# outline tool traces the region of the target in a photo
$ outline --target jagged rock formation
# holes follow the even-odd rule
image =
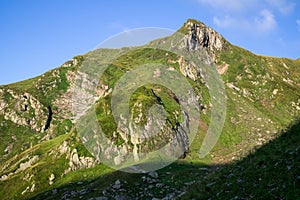
[[[69,168],[65,170],[65,174],[69,173],[70,171],[74,171],[80,169],[90,168],[96,165],[98,161],[96,161],[93,157],[79,156],[76,148],[71,148],[67,141],[64,141],[63,144],[58,147],[58,151],[60,154],[61,155],[65,155],[65,158],[69,160]]]
[[[34,97],[30,94],[26,92],[18,93],[10,89],[4,90],[6,89],[0,89],[0,115],[4,115],[4,119],[9,120],[18,125],[25,126],[30,126],[33,131],[39,132],[43,132],[45,127],[48,114],[47,112],[47,108],[43,105]]]
[[[212,60],[216,62],[216,55],[222,51],[222,50],[226,49],[227,43],[223,37],[221,35],[211,28],[200,22],[195,20],[188,20],[183,26],[180,30],[187,33],[184,38],[184,44],[183,42],[184,47],[191,51],[194,51],[202,49],[206,49]]]

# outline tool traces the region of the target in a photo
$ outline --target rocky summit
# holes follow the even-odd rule
[[[196,20],[189,19],[173,35],[153,41],[143,46],[118,49],[100,49],[77,56],[58,67],[37,77],[19,82],[0,86],[0,199],[87,199],[91,200],[118,199],[275,199],[297,199],[300,195],[300,59],[277,58],[255,54],[232,44],[211,28]],[[114,111],[123,111],[123,97],[112,104],[119,80],[142,65],[151,67],[153,63],[163,67],[150,75],[156,78],[169,71],[182,75],[184,82],[175,82],[174,88],[180,88],[185,81],[192,89],[194,94],[186,90],[187,95],[182,98],[165,85],[153,83],[143,84],[130,93],[128,115],[115,115]],[[205,135],[209,133],[216,134],[219,130],[220,134],[208,155],[200,156],[202,145],[211,144]],[[107,66],[98,80],[93,77],[103,59],[114,58]],[[172,157],[177,158],[167,164],[154,170],[144,166],[159,166],[161,162]],[[197,111],[193,115],[183,110],[185,104]],[[104,135],[100,137],[92,121],[100,125]],[[152,127],[160,127],[159,134],[151,134]],[[191,128],[196,124],[195,135],[190,136]],[[91,66],[91,71],[82,70],[84,65]],[[131,90],[130,84],[121,91]],[[138,133],[139,127],[146,127]],[[164,118],[157,118],[159,113]],[[158,111],[163,107],[164,113]],[[136,161],[141,165],[133,165]],[[189,57],[192,53],[196,57]]]

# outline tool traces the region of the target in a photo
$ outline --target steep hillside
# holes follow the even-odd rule
[[[189,19],[174,35],[151,42],[145,46],[119,49],[100,49],[72,59],[61,66],[38,77],[0,87],[0,196],[4,199],[46,199],[70,199],[102,197],[116,199],[147,199],[158,198],[173,199],[177,197],[188,198],[209,198],[211,194],[218,198],[257,199],[263,190],[271,189],[266,198],[275,198],[292,199],[298,195],[299,173],[299,125],[297,124],[288,129],[298,119],[300,112],[300,60],[293,60],[285,58],[275,58],[257,55],[231,44],[215,31],[198,21]],[[167,66],[169,71],[179,72],[192,87],[195,92],[195,99],[199,104],[198,111],[200,119],[199,127],[192,141],[186,132],[193,123],[193,118],[182,115],[178,98],[172,90],[160,84],[148,83],[134,90],[129,100],[130,119],[134,122],[133,127],[156,123],[155,119],[148,121],[147,114],[156,104],[164,108],[166,122],[163,126],[161,134],[135,141],[134,131],[126,129],[128,119],[120,118],[120,123],[116,123],[112,110],[123,110],[122,103],[112,105],[113,90],[123,76],[143,65],[149,66],[153,64]],[[134,159],[148,163],[154,162],[152,157],[141,157],[142,153],[148,153],[164,146],[174,138],[180,145],[180,159],[171,165],[154,172],[133,174],[117,171],[103,164],[109,159],[114,166],[130,166],[132,162],[126,163],[126,158],[133,155]],[[215,69],[225,84],[226,114],[223,130],[217,143],[209,154],[202,159],[198,156],[207,131],[212,123],[212,116],[218,104],[208,82],[207,75],[211,69]],[[72,115],[72,106],[82,103],[74,100],[74,91],[78,86],[82,89],[78,95],[89,100],[88,105],[95,103],[95,116],[105,135],[109,140],[97,146],[102,152],[106,152],[105,157],[97,157],[93,148],[98,141],[94,138],[93,145],[88,145],[82,134],[90,131],[91,123],[89,114],[93,114],[90,108],[77,111],[87,113],[88,118],[83,118],[83,123],[75,126],[80,117]],[[94,62],[107,61],[96,56],[112,60],[97,82],[89,78],[99,69],[91,67],[92,71],[82,71],[82,66]],[[168,50],[165,46],[172,46],[176,41],[181,52],[194,52],[201,63],[191,62],[173,49]],[[289,182],[281,180],[284,176],[293,179]],[[277,173],[283,173],[277,179],[271,180]],[[188,96],[187,101],[191,102],[194,96]],[[224,176],[228,181],[228,185],[224,185]],[[258,184],[262,185],[252,192]],[[242,182],[245,187],[239,188]],[[86,137],[94,137],[93,133]],[[233,189],[227,192],[231,185]]]
[[[95,199],[106,196],[110,199],[150,199],[154,198],[163,199],[172,199],[176,198],[183,199],[284,199],[297,199],[300,194],[300,178],[299,174],[300,170],[300,165],[299,121],[287,129],[277,138],[256,150],[241,160],[230,163],[219,165],[206,165],[202,163],[179,161],[169,166],[154,173],[144,174],[130,174],[118,171],[106,174],[96,178],[87,178],[82,181],[71,183],[57,189],[53,189],[34,198],[35,199],[62,199],[66,198],[75,199],[81,196],[83,199]]]
[[[280,136],[241,160],[225,166],[205,177],[197,183],[192,186],[182,198],[183,199],[259,199],[298,199],[300,195],[300,127],[299,120],[296,123],[283,132]]]

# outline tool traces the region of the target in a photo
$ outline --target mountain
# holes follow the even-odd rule
[[[177,32],[170,36],[153,41],[143,46],[118,49],[100,49],[75,57],[61,66],[38,77],[0,87],[0,199],[178,199],[295,199],[300,196],[300,146],[299,133],[300,95],[300,60],[295,60],[257,55],[230,43],[214,30],[197,20],[189,19]],[[199,156],[204,142],[209,145],[214,141],[206,140],[208,133],[217,135],[218,130],[222,131],[216,143],[208,155]],[[151,82],[142,85],[138,84],[140,80],[145,82],[149,76],[153,78],[170,72],[173,76],[164,80],[165,85]],[[160,67],[157,72],[148,74],[144,67],[150,70],[153,64]],[[98,136],[93,131],[98,129],[94,122],[101,124],[103,135]],[[185,114],[180,103],[197,112]],[[150,127],[139,132],[143,137],[136,136],[139,127]],[[196,133],[190,136],[189,132],[196,123]],[[184,76],[184,80],[176,81],[176,73]],[[149,131],[153,129],[161,132],[152,136]],[[134,168],[129,167],[138,160],[141,164]],[[100,66],[106,66],[100,76]],[[183,88],[184,84],[190,85],[191,88]],[[164,108],[165,112],[160,114],[160,108]],[[129,78],[122,82],[123,75]],[[189,93],[192,87],[195,94]],[[128,104],[130,109],[125,116]],[[164,117],[164,123],[158,116]],[[156,149],[165,149],[157,153]],[[180,92],[187,93],[181,97]],[[144,76],[139,79],[141,72]],[[160,131],[154,128],[161,127]],[[113,93],[119,88],[118,93]]]

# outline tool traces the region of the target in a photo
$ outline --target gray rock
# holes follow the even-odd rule
[[[40,156],[36,155],[34,156],[26,162],[25,163],[21,163],[19,169],[18,168],[17,172],[22,171],[23,171],[28,168],[32,166],[32,164],[36,163],[39,159],[39,157]]]
[[[97,198],[93,198],[96,200],[108,200],[108,197],[95,197]]]
[[[199,170],[204,171],[209,171],[209,169],[205,167],[200,167]]]
[[[120,189],[121,187],[121,183],[119,179],[117,180],[116,180],[114,185],[113,186],[114,189]]]
[[[165,185],[162,183],[157,183],[155,186],[158,188],[161,188]]]
[[[57,189],[53,189],[52,192],[52,194],[57,194],[58,190]]]
[[[121,183],[119,179],[115,181],[115,185],[120,185]]]
[[[158,173],[154,171],[152,171],[147,174],[153,178],[157,179],[158,177]]]
[[[171,194],[167,194],[167,196],[162,199],[164,200],[170,200],[175,198],[176,194],[174,193],[169,193]]]
[[[128,195],[127,195],[120,194],[116,195],[114,199],[117,200],[132,200],[133,198],[132,197]]]
[[[192,182],[188,182],[184,183],[184,185],[189,186],[195,183],[195,181],[190,181]]]

